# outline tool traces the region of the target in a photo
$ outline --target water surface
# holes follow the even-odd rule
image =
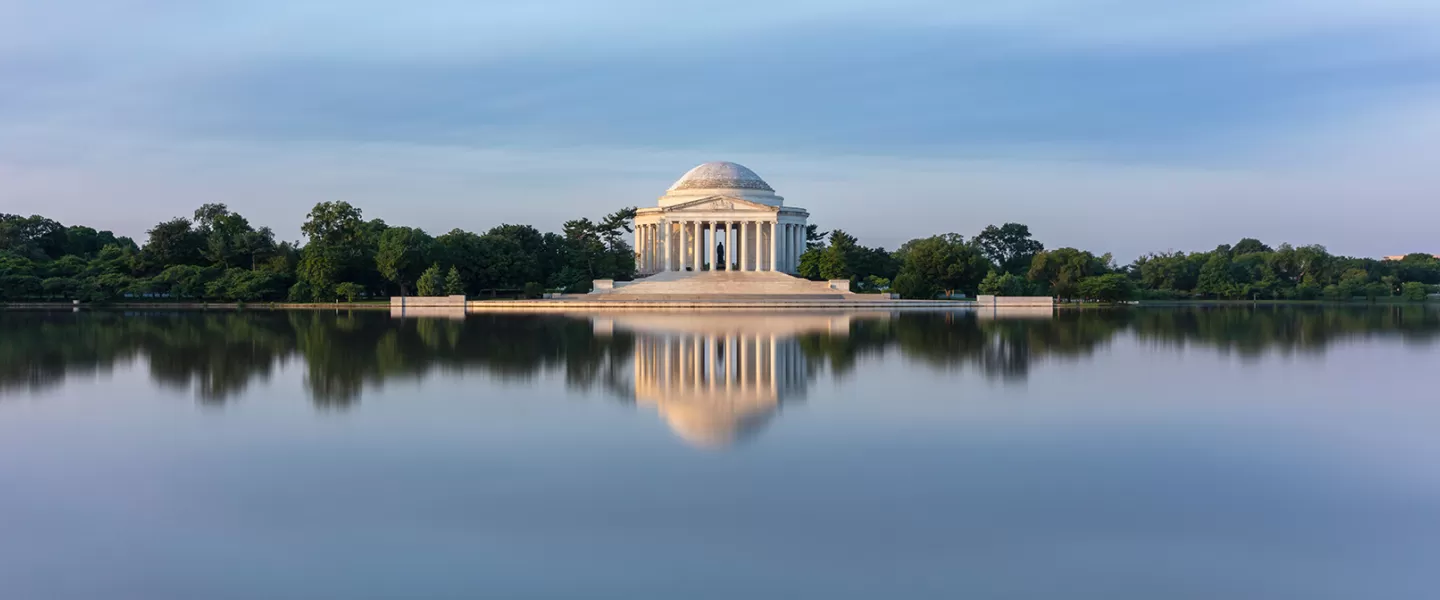
[[[1440,387],[1440,311],[1418,307],[1320,309],[1263,307],[1034,313],[704,314],[393,316],[377,312],[0,313],[0,596],[7,599],[624,598],[1163,598],[1432,599],[1440,596]]]

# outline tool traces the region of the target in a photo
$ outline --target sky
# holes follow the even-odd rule
[[[348,200],[370,217],[440,233],[524,222],[551,231],[570,218],[597,217],[625,206],[650,206],[686,169],[709,160],[730,160],[751,167],[823,229],[845,229],[866,244],[893,248],[908,239],[949,232],[971,236],[990,223],[1024,222],[1047,247],[1075,246],[1127,260],[1151,251],[1205,250],[1249,236],[1271,243],[1323,244],[1333,252],[1361,256],[1440,251],[1440,4],[1431,0],[1021,0],[985,4],[947,0],[731,0],[382,1],[378,0],[0,0],[0,212],[42,215],[142,239],[149,226],[217,201],[286,239],[301,240],[299,225],[317,201]]]

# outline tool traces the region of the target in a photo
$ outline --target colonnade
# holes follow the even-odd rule
[[[637,224],[635,232],[635,245],[638,270],[643,273],[692,270],[718,270],[722,264],[726,270],[798,272],[799,258],[804,251],[806,242],[806,224],[771,220],[678,220],[664,219],[658,222]]]

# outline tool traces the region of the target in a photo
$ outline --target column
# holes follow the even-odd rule
[[[710,264],[710,270],[714,271],[718,270],[718,264],[716,260],[717,243],[718,221],[713,220],[708,222],[709,240],[705,247],[706,262]]]
[[[702,247],[703,235],[702,222],[696,220],[692,222],[692,235],[691,244],[693,256],[692,257],[692,269],[696,272],[701,271],[703,258]]]
[[[724,255],[725,267],[727,271],[732,269],[734,264],[733,256],[735,251],[734,246],[734,221],[726,221],[724,227],[725,235],[724,239],[725,251]]]
[[[791,272],[791,260],[796,259],[791,254],[791,224],[783,222],[780,226],[780,272],[785,273]]]
[[[793,272],[798,273],[800,258],[806,251],[806,229],[805,224],[801,223],[795,225],[794,235],[796,252],[796,259]]]
[[[791,261],[789,272],[794,273],[798,272],[799,259],[804,250],[798,243],[798,234],[801,226],[797,224],[792,224],[790,228],[790,245],[792,249],[792,263]]]
[[[676,259],[676,254],[679,248],[677,236],[677,224],[672,222],[667,221],[664,226],[665,230],[664,234],[665,238],[663,242],[666,256],[665,258],[666,270],[671,271],[678,270],[679,263]]]
[[[656,246],[649,244],[649,228],[648,224],[643,224],[639,229],[639,239],[641,239],[641,250],[639,250],[639,263],[641,263],[641,273],[649,273],[649,258],[649,250]]]
[[[748,221],[741,221],[737,232],[738,248],[738,270],[742,272],[748,271],[747,261],[748,257],[748,251],[746,247],[746,240],[750,237],[747,231]]]
[[[679,249],[681,255],[679,260],[680,266],[678,270],[683,271],[692,264],[690,255],[693,251],[693,234],[692,221],[683,221],[681,226],[682,232]]]
[[[770,249],[769,266],[769,270],[774,271],[778,270],[778,233],[777,228],[779,224],[777,220],[770,222],[770,232],[769,245]]]
[[[795,245],[795,233],[799,228],[798,224],[792,223],[785,227],[785,245],[789,247],[789,255],[791,255],[791,263],[785,266],[785,273],[791,273],[798,271],[801,264],[801,249]]]

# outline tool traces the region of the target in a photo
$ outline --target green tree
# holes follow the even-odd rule
[[[295,301],[322,301],[335,297],[334,290],[342,274],[343,253],[341,249],[322,243],[313,242],[305,246],[296,269],[297,284],[304,283],[300,288],[291,290],[302,292],[302,296],[298,298],[292,297]]]
[[[66,228],[58,222],[38,215],[23,217],[17,215],[0,213],[0,251],[10,251],[17,255],[36,260],[56,259],[63,255],[68,242]]]
[[[902,271],[893,282],[892,290],[903,298],[912,299],[932,299],[942,290],[937,284],[924,278],[918,272],[906,271],[902,266]]]
[[[147,231],[148,239],[141,252],[143,270],[150,273],[156,273],[176,265],[190,265],[199,266],[205,263],[202,253],[204,242],[203,236],[193,229],[190,221],[183,218],[176,218],[159,224]]]
[[[448,272],[445,281],[444,288],[446,295],[465,295],[465,286],[459,271],[455,266],[451,266]]]
[[[957,290],[973,293],[990,269],[990,264],[977,247],[967,242],[958,234],[951,233],[907,242],[897,253],[901,266],[893,284],[897,292],[908,298],[920,298],[933,297],[939,290],[950,294]]]
[[[1001,296],[1025,296],[1031,293],[1028,282],[1023,278],[1010,273],[998,274],[994,271],[990,271],[978,286],[978,293],[983,294]]]
[[[1238,295],[1238,289],[1231,272],[1232,263],[1228,252],[1217,250],[1211,253],[1201,269],[1195,290],[1199,294],[1203,294],[1218,298],[1231,298]]]
[[[1027,225],[1016,223],[1007,223],[999,227],[992,225],[986,227],[974,240],[986,257],[997,266],[1001,272],[1022,275],[1026,273],[1036,254],[1044,250],[1044,245],[1033,239]]]
[[[385,230],[380,236],[375,259],[380,274],[391,282],[399,286],[402,296],[409,296],[409,284],[421,275],[425,263],[429,261],[435,241],[422,230],[408,227],[393,227]]]
[[[419,296],[439,296],[443,295],[445,282],[438,263],[434,263],[421,274],[417,282],[417,290]]]
[[[830,233],[820,231],[817,224],[808,224],[806,227],[806,250],[819,248],[825,245],[825,241],[828,237]]]
[[[1078,291],[1079,281],[1086,277],[1104,274],[1109,270],[1110,255],[1096,257],[1092,253],[1067,247],[1053,250],[1040,251],[1034,257],[1027,275],[1029,280],[1046,287],[1051,295],[1064,299],[1073,298]]]
[[[70,299],[74,298],[80,290],[80,284],[76,279],[69,277],[53,277],[42,280],[41,285],[46,296],[53,298]]]
[[[1379,282],[1372,282],[1364,285],[1364,293],[1368,301],[1373,302],[1382,297],[1388,297],[1392,295],[1390,287],[1383,283]]]
[[[337,246],[342,246],[356,243],[361,234],[361,229],[364,224],[362,217],[362,211],[346,202],[324,202],[316,204],[308,214],[306,222],[301,226],[301,231],[313,242],[321,242]]]
[[[206,296],[207,286],[211,278],[209,272],[199,266],[183,264],[168,267],[151,280],[157,285],[158,289],[174,298],[181,299],[199,299]]]
[[[1081,280],[1078,285],[1078,291],[1082,297],[1105,302],[1118,302],[1131,299],[1134,294],[1133,282],[1126,275],[1118,273],[1109,274],[1087,277]]]
[[[1253,238],[1243,238],[1232,247],[1230,251],[1232,255],[1237,257],[1249,254],[1274,252],[1271,248],[1258,240]]]
[[[342,282],[335,287],[336,293],[339,297],[343,297],[348,302],[354,303],[357,298],[363,294],[364,288],[359,284],[352,282]]]
[[[1428,291],[1425,284],[1418,282],[1407,282],[1402,285],[1402,295],[1405,300],[1413,302],[1422,302],[1426,300],[1428,296]]]

